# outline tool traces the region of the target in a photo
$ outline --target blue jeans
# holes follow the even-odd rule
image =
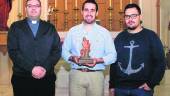
[[[149,91],[147,91],[143,89],[131,89],[125,88],[127,89],[121,88],[115,88],[115,96],[153,96],[153,90]]]

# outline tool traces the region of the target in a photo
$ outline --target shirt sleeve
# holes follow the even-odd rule
[[[105,47],[105,54],[107,54],[103,57],[104,61],[104,64],[107,65],[111,64],[115,62],[117,58],[117,54],[113,40],[110,34],[109,33],[108,31],[105,38],[105,43],[104,41]]]
[[[69,63],[69,58],[71,55],[70,51],[72,47],[71,46],[72,39],[71,34],[71,30],[70,30],[64,40],[62,47],[62,56],[64,59],[65,60]]]
[[[116,71],[115,68],[116,70],[115,66],[116,68],[116,64],[114,63],[110,65],[110,70],[109,79],[110,77],[109,84],[109,89],[114,88],[115,88],[115,80],[116,76],[115,78]]]

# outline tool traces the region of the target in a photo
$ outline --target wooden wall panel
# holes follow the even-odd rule
[[[82,22],[81,10],[82,4],[85,0],[77,0],[78,6],[77,5],[77,10],[75,10],[75,0],[67,0],[67,10],[65,10],[65,0],[56,0],[57,1],[57,5],[55,9],[55,0],[49,0],[48,1],[48,10],[49,14],[48,17],[48,21],[49,21],[55,25],[58,31],[66,31],[68,30],[75,25],[76,25]],[[139,0],[112,0],[112,6],[113,10],[109,11],[109,6],[110,0],[96,0],[99,6],[99,13],[97,17],[97,21],[100,22],[98,23],[109,30],[110,29],[109,25],[110,26],[109,20],[111,20],[111,30],[109,31],[119,31],[125,27],[124,25],[123,16],[123,10],[126,5],[127,4],[131,2],[139,4]],[[120,1],[122,1],[122,8],[120,8]],[[109,12],[111,12],[111,18],[109,18]],[[26,16],[25,14],[24,12],[24,16]],[[57,12],[56,10],[57,8]],[[77,11],[77,15],[76,13]]]

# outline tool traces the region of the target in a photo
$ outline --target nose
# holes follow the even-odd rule
[[[88,15],[92,15],[90,14],[93,12],[89,11],[87,13]]]

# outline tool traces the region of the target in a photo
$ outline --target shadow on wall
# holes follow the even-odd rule
[[[166,62],[167,66],[167,69],[170,69],[170,49],[166,54],[166,58],[167,64]]]

